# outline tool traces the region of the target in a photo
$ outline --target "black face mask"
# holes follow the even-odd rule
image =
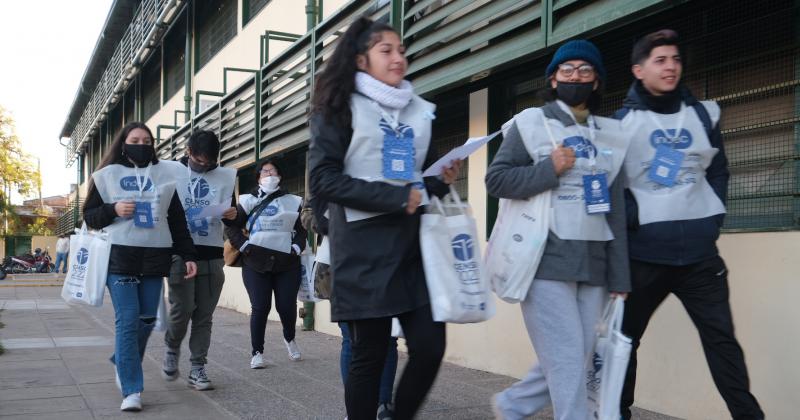
[[[557,82],[556,90],[558,98],[570,106],[575,106],[586,103],[594,89],[594,82],[579,83],[561,82]]]
[[[215,163],[210,164],[206,165],[201,165],[196,163],[190,158],[189,158],[187,163],[188,163],[189,168],[193,171],[197,173],[202,173],[213,170],[217,167],[217,164]]]
[[[137,144],[126,144],[123,145],[123,154],[138,166],[147,166],[152,160],[155,153],[153,145]]]

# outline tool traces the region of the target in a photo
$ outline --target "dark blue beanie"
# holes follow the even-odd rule
[[[545,75],[546,78],[550,77],[557,69],[558,65],[567,61],[576,59],[583,60],[593,65],[601,81],[605,82],[606,72],[602,59],[601,53],[594,44],[586,40],[572,40],[561,46],[556,52],[546,70]]]

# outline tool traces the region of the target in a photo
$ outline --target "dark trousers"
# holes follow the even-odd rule
[[[437,375],[445,350],[445,324],[433,321],[430,306],[426,305],[413,311],[398,315],[407,343],[409,360],[403,372],[395,393],[395,420],[412,419],[423,402]],[[387,343],[391,334],[391,317],[359,320],[348,322],[351,335],[352,358],[345,387],[345,402],[349,420],[372,420],[376,418],[381,377],[389,347]]]
[[[685,308],[698,331],[712,377],[734,420],[747,419],[763,419],[764,415],[755,398],[749,391],[749,380],[742,350],[734,335],[734,329],[729,302],[729,292],[726,267],[723,260],[718,257],[685,266],[668,266],[632,260],[630,266],[633,291],[627,298],[622,331],[633,339],[633,347],[623,389],[621,401],[621,412],[624,419],[631,419],[630,407],[633,403],[637,363],[636,352],[651,316],[670,293],[675,294]]]
[[[274,291],[276,307],[282,324],[284,339],[289,342],[295,339],[295,326],[297,315],[297,295],[300,284],[300,273],[299,268],[283,272],[273,272],[259,273],[243,265],[242,270],[244,284],[249,296],[251,307],[250,325],[252,354],[264,351],[264,338],[268,315],[271,309],[272,297]]]

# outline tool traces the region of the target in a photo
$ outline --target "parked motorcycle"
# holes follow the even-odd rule
[[[53,267],[48,251],[37,248],[34,254],[26,254],[18,256],[9,256],[4,258],[0,271],[0,279],[4,279],[7,274],[49,273]]]

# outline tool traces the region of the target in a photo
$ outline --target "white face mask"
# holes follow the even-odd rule
[[[266,176],[268,177],[261,178],[259,182],[260,189],[266,193],[271,193],[277,190],[280,181],[280,177],[274,176]]]

